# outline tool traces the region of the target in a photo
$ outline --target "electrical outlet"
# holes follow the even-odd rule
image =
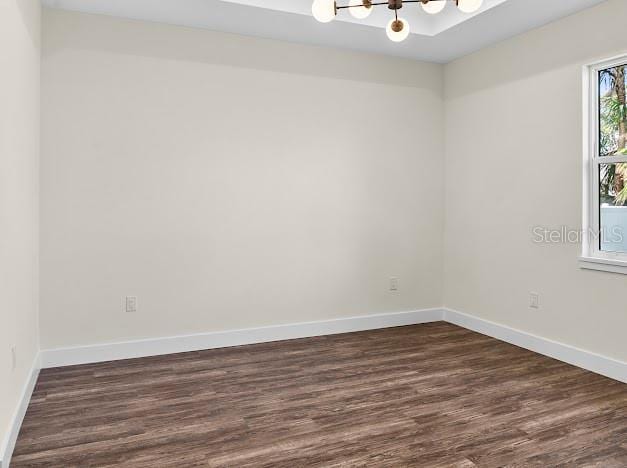
[[[137,312],[137,297],[135,296],[126,296],[125,301],[125,311],[128,313],[132,313]]]
[[[389,290],[392,291],[398,291],[399,289],[399,278],[395,277],[391,277],[389,281]]]
[[[14,372],[17,366],[17,355],[16,346],[11,346],[11,368]]]
[[[540,307],[539,298],[539,294],[534,292],[530,292],[530,298],[529,307],[533,309],[539,309]]]

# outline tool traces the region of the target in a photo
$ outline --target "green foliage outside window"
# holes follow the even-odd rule
[[[619,66],[604,70],[599,73],[599,96],[600,100],[599,119],[599,156],[608,156],[620,154],[627,155],[627,89],[626,72],[627,66]],[[615,206],[627,206],[627,164],[620,163],[618,164],[609,164],[601,166],[600,194],[601,202]]]

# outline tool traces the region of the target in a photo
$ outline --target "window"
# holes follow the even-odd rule
[[[584,114],[586,121],[587,134],[584,147],[585,158],[584,177],[584,242],[581,263],[581,267],[627,274],[627,57],[586,67],[586,86],[589,92]]]

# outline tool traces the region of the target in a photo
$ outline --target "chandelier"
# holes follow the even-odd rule
[[[336,16],[339,10],[347,9],[356,19],[363,19],[369,16],[375,6],[387,5],[389,9],[394,11],[394,18],[387,24],[386,31],[388,38],[395,42],[400,42],[406,39],[410,32],[410,26],[406,20],[398,16],[398,12],[403,6],[403,4],[414,3],[420,3],[425,12],[431,14],[436,14],[442,11],[445,7],[447,2],[451,1],[455,3],[459,10],[465,13],[472,13],[476,11],[481,7],[483,0],[387,0],[383,1],[363,0],[349,0],[347,5],[339,6],[336,0],[314,0],[312,7],[312,12],[315,19],[323,23],[327,23],[333,20]]]

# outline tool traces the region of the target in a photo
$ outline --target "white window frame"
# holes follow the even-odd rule
[[[627,54],[622,56],[585,66],[583,74],[584,91],[583,104],[584,133],[583,150],[584,157],[583,174],[583,223],[582,252],[579,262],[581,268],[605,271],[616,273],[627,274],[627,253],[617,252],[608,252],[600,250],[599,241],[590,233],[600,233],[599,172],[600,163],[618,163],[627,162],[627,155],[599,156],[599,119],[598,115],[599,103],[599,96],[598,75],[599,71],[621,65],[627,64]]]

